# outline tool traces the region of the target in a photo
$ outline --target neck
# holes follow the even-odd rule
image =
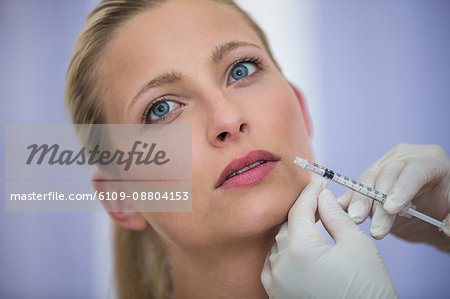
[[[168,254],[172,267],[172,273],[174,285],[174,299],[181,298],[250,298],[256,299],[263,298],[268,298],[261,282],[260,277],[266,256],[274,242],[275,231],[264,237],[249,241],[214,245],[203,248],[194,252],[183,250],[179,248],[168,248]]]

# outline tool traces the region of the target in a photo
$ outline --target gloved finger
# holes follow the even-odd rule
[[[384,209],[381,203],[375,201],[372,208],[373,211],[372,220],[370,224],[370,235],[376,239],[382,239],[388,234],[392,227],[396,217],[396,214],[388,214]]]
[[[380,203],[375,201],[372,207],[372,219],[370,225],[370,232],[372,236],[376,239],[381,239],[385,237],[391,229],[395,220],[395,215],[389,214],[385,211]],[[404,162],[395,160],[383,167],[383,168],[377,178],[376,177],[375,189],[381,193],[388,194],[391,190],[405,164]]]
[[[284,222],[280,228],[279,232],[278,233],[275,238],[276,242],[277,250],[283,250],[288,247],[288,223],[286,222]]]
[[[302,192],[297,200],[291,208],[288,217],[288,229],[289,241],[293,247],[301,246],[305,249],[305,244],[310,248],[317,248],[326,243],[320,231],[315,224],[315,214],[317,210],[317,201],[319,193],[327,186],[327,181],[317,176]],[[308,251],[303,253],[308,254]]]
[[[324,189],[319,195],[319,201],[318,205],[320,218],[325,228],[331,236],[335,240],[336,244],[346,238],[354,238],[354,233],[360,229],[356,225],[337,203],[332,192],[328,189]]]
[[[446,216],[445,221],[446,221],[444,227],[443,226],[443,231],[449,238],[450,236],[450,213]]]
[[[294,229],[298,225],[303,225],[304,221],[309,222],[312,224],[315,224],[315,213],[317,209],[317,199],[318,195],[327,185],[327,181],[319,177],[315,177],[304,189],[294,204],[291,208],[288,215],[288,222],[289,230]]]
[[[373,200],[363,195],[353,191],[353,195],[348,207],[348,214],[353,221],[358,224],[363,222],[369,216],[372,206]],[[364,173],[361,177],[359,181],[363,184],[370,187],[374,186],[378,171],[374,169],[370,169]]]
[[[442,173],[437,169],[441,167],[434,163],[410,162],[404,166],[392,188],[390,193],[388,194],[383,206],[386,211],[391,214],[395,214],[405,209],[418,192],[426,185],[431,182],[439,179]]]
[[[400,161],[393,161],[384,167],[380,172],[376,179],[375,186],[376,190],[385,194],[389,194],[398,178],[401,172],[406,164]]]
[[[344,211],[347,211],[348,209],[348,207],[354,191],[350,189],[347,189],[345,193],[337,198],[337,201],[340,206],[341,206]]]

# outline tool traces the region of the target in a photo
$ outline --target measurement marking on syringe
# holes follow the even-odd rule
[[[361,183],[340,174],[318,164],[298,157],[294,158],[294,163],[309,171],[326,178],[339,184],[349,188],[359,193],[377,201],[381,202],[382,204],[387,197],[387,195]],[[445,218],[443,221],[439,221],[422,213],[417,211],[410,205],[404,212],[420,219],[438,227],[441,231],[445,224]]]

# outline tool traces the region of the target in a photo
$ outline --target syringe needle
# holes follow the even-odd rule
[[[281,154],[293,160],[295,160],[295,158],[293,156],[286,154],[282,152],[280,152]]]

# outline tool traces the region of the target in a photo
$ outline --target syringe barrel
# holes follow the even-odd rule
[[[326,168],[325,174],[323,176],[343,186],[351,189],[358,193],[362,194],[381,203],[383,203],[386,197],[386,195],[374,189],[356,181],[347,177],[343,176],[340,174]]]
[[[351,189],[356,192],[382,203],[386,200],[387,195],[354,180],[337,173],[330,169],[324,167],[313,162],[313,163],[299,157],[294,158],[294,162],[303,168],[316,174],[320,176],[324,177],[337,183],[343,186]],[[439,221],[422,213],[421,213],[410,207],[405,210],[408,215],[414,216],[436,226],[441,230],[445,224],[445,220]]]
[[[309,171],[314,173],[320,176],[324,176],[325,170],[327,168],[325,168],[321,166],[316,163],[313,163],[307,160],[297,157],[294,159],[294,163]]]

